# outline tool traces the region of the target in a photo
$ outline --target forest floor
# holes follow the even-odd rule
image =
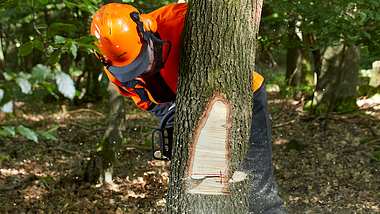
[[[32,105],[20,102],[14,116],[0,116],[0,123],[10,125],[22,124],[37,130],[44,130],[58,125],[57,141],[41,141],[37,143],[20,138],[0,141],[0,213],[161,213],[165,204],[165,194],[167,190],[169,162],[152,160],[150,148],[151,129],[157,122],[148,114],[128,107],[127,123],[125,132],[126,140],[121,146],[119,157],[114,173],[114,185],[101,187],[84,182],[80,176],[84,164],[91,156],[96,149],[96,143],[102,138],[106,125],[106,104],[98,105],[74,106],[62,103],[46,104],[36,102]],[[273,154],[275,173],[281,194],[289,213],[380,213],[380,164],[379,160],[380,140],[380,108],[371,108],[348,114],[331,114],[326,117],[311,116],[302,110],[302,102],[288,99],[281,99],[275,94],[271,94],[269,104],[273,122]]]

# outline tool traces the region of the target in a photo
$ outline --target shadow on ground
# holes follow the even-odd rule
[[[45,129],[58,124],[58,141],[50,141],[35,143],[19,138],[0,142],[0,212],[23,213],[57,212],[70,213],[161,213],[164,207],[168,180],[168,162],[151,160],[150,141],[151,128],[157,123],[148,114],[135,110],[129,111],[127,127],[125,131],[126,141],[122,146],[115,172],[115,186],[99,187],[83,182],[79,175],[84,162],[96,148],[96,143],[102,136],[105,129],[105,110],[96,106],[71,108],[54,105],[37,109],[34,103],[33,112],[30,106],[24,106],[17,111],[15,117],[6,118],[5,123],[9,125],[21,124],[38,129]],[[312,117],[303,112],[300,101],[277,99],[276,95],[270,95],[270,101],[273,123],[273,143],[275,172],[282,196],[290,213],[380,213],[380,207],[380,165],[373,155],[380,148],[380,112],[372,111],[370,116],[363,112],[341,115],[331,114],[327,117]]]

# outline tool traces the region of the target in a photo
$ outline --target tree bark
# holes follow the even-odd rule
[[[181,61],[181,67],[176,104],[174,159],[173,158],[167,205],[167,213],[247,213],[248,207],[248,191],[246,179],[241,182],[232,183],[231,178],[245,155],[247,149],[250,132],[252,108],[251,74],[254,68],[256,39],[261,12],[262,1],[236,0],[217,0],[211,1],[195,0],[189,2],[189,8],[184,35],[184,42]],[[199,191],[192,191],[192,186],[197,185],[193,174],[196,155],[198,146],[197,139],[205,125],[204,120],[212,114],[213,104],[218,100],[225,105],[227,114],[225,130],[225,147],[227,168],[225,172],[214,172],[215,178],[220,173],[220,181],[224,186],[223,191],[215,194]]]
[[[87,73],[86,82],[86,89],[85,100],[90,101],[94,101],[98,100],[101,96],[100,95],[100,85],[98,79],[98,71],[102,70],[100,62],[95,57],[90,55],[86,55],[85,58],[85,67],[83,71]]]
[[[348,111],[353,109],[356,105],[355,103],[357,94],[356,87],[358,83],[359,61],[359,49],[355,46],[349,46],[341,45],[334,47],[328,47],[323,56],[321,71],[317,84],[313,102],[316,106],[316,111],[322,113],[334,111]]]
[[[303,59],[302,51],[299,47],[301,42],[299,38],[296,33],[296,23],[293,19],[292,21],[289,21],[288,32],[288,45],[286,57],[287,63],[286,77],[286,81],[287,85],[292,86],[296,86],[300,85],[303,81],[302,59]]]
[[[109,83],[108,90],[110,95],[109,102],[109,112],[107,120],[108,124],[106,131],[101,142],[98,143],[99,150],[93,155],[90,160],[87,164],[85,171],[85,180],[93,183],[98,181],[101,183],[112,183],[113,166],[116,160],[118,150],[123,138],[122,132],[125,128],[125,102],[123,96],[119,94],[111,83]]]

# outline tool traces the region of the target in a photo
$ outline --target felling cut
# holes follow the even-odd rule
[[[229,147],[229,132],[231,125],[231,108],[227,100],[219,95],[213,97],[207,106],[204,114],[200,120],[198,127],[196,128],[194,140],[192,146],[190,157],[190,164],[188,182],[189,180],[188,191],[189,193],[198,194],[207,194],[211,195],[228,194],[228,171],[229,159],[228,155]]]

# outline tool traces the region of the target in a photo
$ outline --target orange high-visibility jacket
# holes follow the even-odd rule
[[[185,18],[187,10],[187,3],[181,3],[177,4],[173,3],[160,8],[148,14],[157,20],[157,32],[162,40],[170,41],[172,46],[169,55],[163,68],[155,75],[147,77],[138,77],[124,85],[122,85],[106,68],[105,71],[110,80],[116,85],[120,93],[125,96],[131,97],[138,107],[145,110],[150,110],[159,103],[170,102],[175,100],[179,70],[180,50],[181,41]],[[252,86],[253,91],[257,90],[262,85],[263,77],[254,71]],[[163,53],[167,52],[165,45],[163,48]]]

